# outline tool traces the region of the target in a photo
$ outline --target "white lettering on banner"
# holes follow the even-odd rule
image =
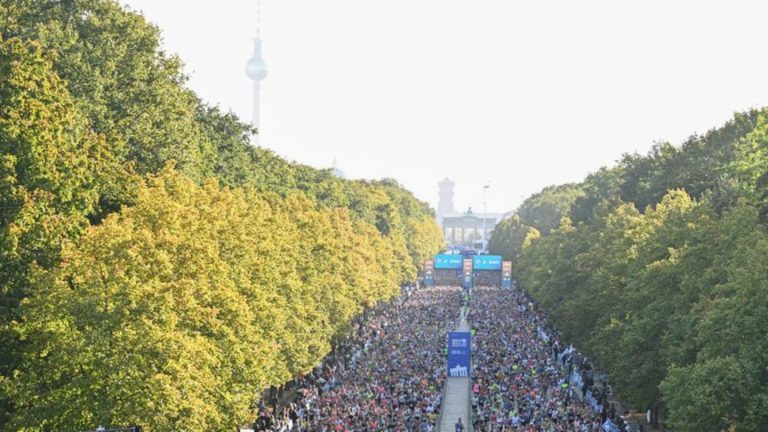
[[[461,347],[466,348],[467,346],[467,340],[465,339],[452,339],[452,347]]]

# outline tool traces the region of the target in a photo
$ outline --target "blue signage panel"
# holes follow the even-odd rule
[[[462,265],[463,255],[443,254],[439,254],[435,256],[434,265],[435,269],[461,269]]]
[[[428,260],[430,259],[424,261],[424,274],[423,281],[425,286],[429,287],[434,286],[434,260]]]
[[[473,288],[473,273],[470,271],[465,271],[463,275],[463,277],[462,288],[466,289],[470,289]]]
[[[448,343],[448,377],[469,377],[471,370],[471,337],[470,332],[449,332]]]
[[[476,270],[501,270],[502,266],[502,257],[497,255],[475,255],[473,258],[473,268]]]

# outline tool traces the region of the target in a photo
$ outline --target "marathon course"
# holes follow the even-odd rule
[[[465,430],[470,431],[566,431],[587,432],[632,430],[609,404],[608,386],[598,376],[587,358],[565,344],[535,302],[518,289],[504,290],[494,287],[475,287],[468,296],[461,288],[440,286],[405,290],[401,296],[378,306],[355,322],[351,333],[344,343],[318,367],[297,383],[296,397],[276,410],[262,405],[261,417],[252,428],[262,431],[410,431],[420,432]],[[455,329],[473,332],[471,377],[447,378],[446,334]]]

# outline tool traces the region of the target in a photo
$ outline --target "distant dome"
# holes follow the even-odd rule
[[[249,60],[246,65],[246,73],[249,78],[255,81],[262,81],[267,75],[267,71],[266,64],[261,53],[261,41],[257,39],[254,39],[254,49],[252,57]]]
[[[346,177],[344,171],[338,168],[338,163],[336,158],[334,156],[332,168],[331,170],[334,175],[339,178],[344,178]]]
[[[332,170],[333,174],[337,177],[341,178],[345,178],[345,173],[341,170],[338,168],[334,167]]]

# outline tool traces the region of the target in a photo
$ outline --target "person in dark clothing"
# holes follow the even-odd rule
[[[455,432],[464,432],[464,426],[460,417],[458,420],[456,424],[455,425]]]

